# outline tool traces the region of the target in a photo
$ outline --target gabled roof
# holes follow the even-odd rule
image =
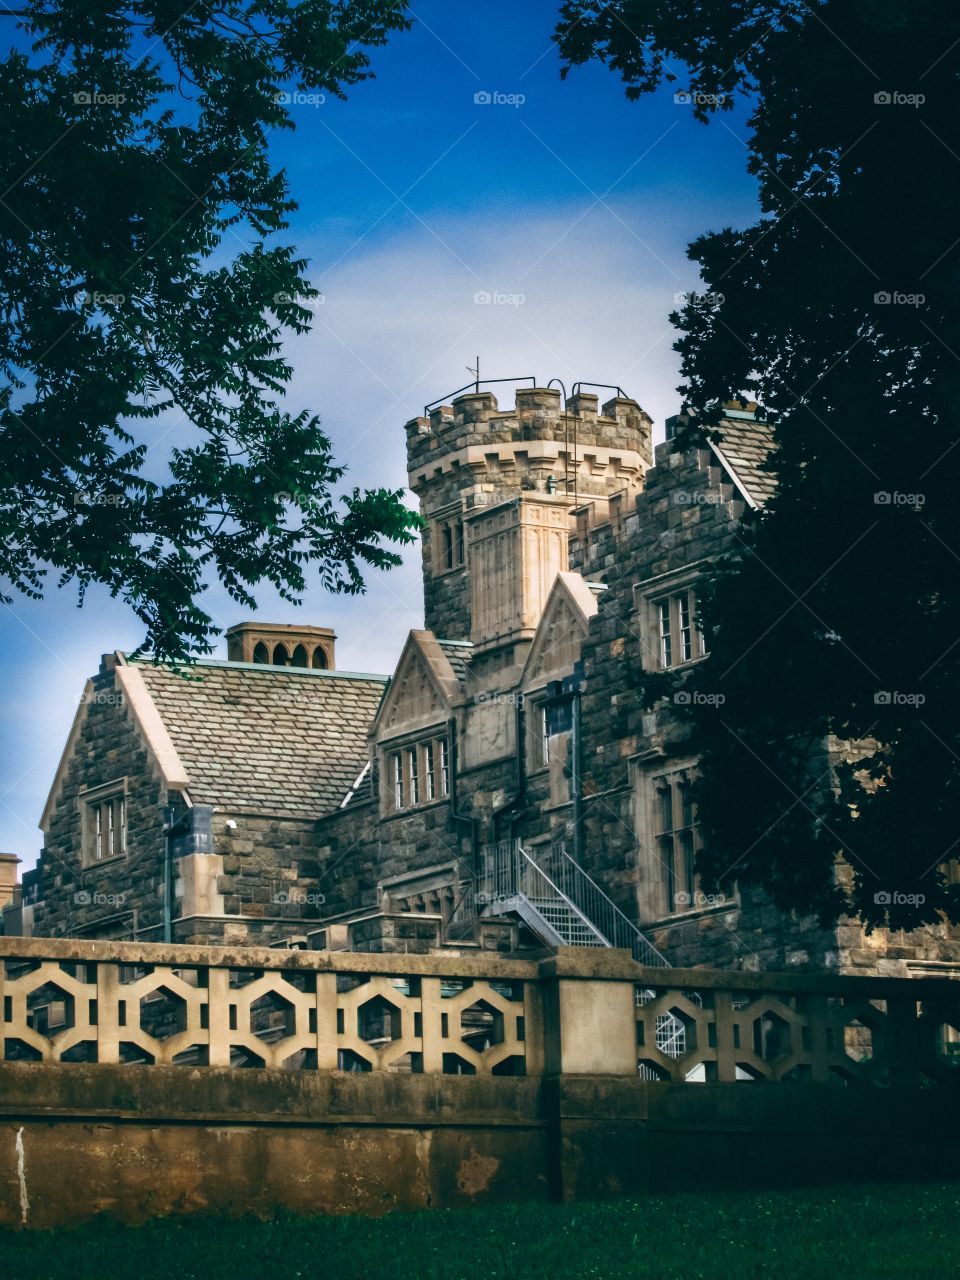
[[[774,449],[773,429],[767,422],[757,420],[747,411],[741,415],[732,410],[730,417],[726,417],[720,422],[721,440],[711,444],[712,449],[749,505],[755,508],[760,507],[772,496],[776,488],[776,474],[767,464]]]
[[[415,630],[410,632],[389,688],[376,715],[376,731],[382,738],[387,730],[400,733],[440,722],[449,716],[451,706],[460,700],[470,646],[437,640],[431,631]]]
[[[461,687],[465,683],[472,651],[474,646],[470,641],[454,641],[438,639],[437,643],[449,662],[455,676]]]
[[[527,688],[572,669],[580,654],[580,648],[589,628],[589,620],[599,611],[596,590],[579,573],[565,571],[558,573],[547,599],[521,678],[521,686]]]
[[[167,666],[126,661],[127,670],[139,674],[148,700],[182,767],[192,803],[209,803],[228,810],[314,818],[335,810],[353,786],[367,758],[367,735],[385,688],[385,676],[206,660],[201,660],[184,677]],[[143,725],[149,740],[151,725]]]

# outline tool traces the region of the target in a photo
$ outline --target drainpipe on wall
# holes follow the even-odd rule
[[[582,793],[580,752],[581,746],[581,693],[577,688],[573,695],[571,733],[571,788],[573,803],[574,841],[574,858],[578,865],[582,867]]]

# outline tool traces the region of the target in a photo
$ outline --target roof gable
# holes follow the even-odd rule
[[[775,448],[772,427],[767,423],[746,415],[740,419],[726,418],[720,423],[721,440],[711,443],[712,450],[749,506],[759,508],[774,495],[776,487],[776,475],[768,462]]]
[[[460,698],[462,686],[441,643],[428,631],[411,631],[387,693],[376,717],[376,732],[381,737],[396,732],[437,723],[448,718],[451,706]]]
[[[525,665],[521,683],[524,688],[542,683],[552,676],[571,670],[580,656],[581,645],[588,631],[590,618],[596,614],[598,607],[596,596],[582,576],[573,572],[561,572],[557,576],[547,601]]]
[[[119,660],[114,669],[115,688],[122,694],[122,706],[146,749],[152,765],[167,789],[185,789],[188,784],[187,774],[160,716],[145,687],[139,670]],[[93,680],[88,678],[70,730],[38,826],[46,832],[88,715],[89,707],[97,695]]]

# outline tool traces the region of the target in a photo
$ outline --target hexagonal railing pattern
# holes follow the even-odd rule
[[[960,983],[955,997],[943,1003],[921,998],[923,994],[911,979],[854,979],[845,993],[843,978],[772,980],[780,990],[765,990],[764,975],[751,975],[741,987],[735,983],[694,992],[661,985],[638,984],[636,1001],[638,1056],[642,1076],[651,1080],[717,1082],[756,1081],[894,1085],[960,1083],[955,1043],[960,1043]],[[673,1036],[664,1036],[665,1028],[678,1028]]]
[[[634,965],[627,952],[565,949],[565,955],[538,961],[486,955],[377,955],[67,940],[0,938],[0,1062],[81,1063],[330,1071],[533,1076],[555,1071],[630,1073],[652,1082],[794,1082],[922,1086],[960,1084],[960,983],[947,980],[682,971]]]
[[[305,956],[295,968],[285,969],[278,954],[273,967],[241,968],[239,964],[186,964],[124,963],[122,959],[73,960],[3,956],[0,952],[0,1061],[131,1063],[168,1065],[523,1075],[527,1072],[526,1034],[533,984],[527,981],[444,977],[441,965],[431,975],[323,970]]]

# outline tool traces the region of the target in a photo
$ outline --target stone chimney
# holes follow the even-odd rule
[[[243,622],[227,629],[228,660],[232,661],[274,666],[288,666],[318,670],[335,668],[335,633],[331,628],[252,622]]]

